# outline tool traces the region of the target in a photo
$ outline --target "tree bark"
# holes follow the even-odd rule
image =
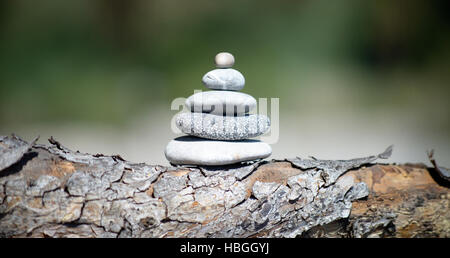
[[[448,181],[438,173],[442,167],[429,168],[421,164],[390,165],[372,163],[379,159],[389,158],[392,147],[379,155],[344,161],[340,160],[294,159],[249,162],[235,165],[218,167],[190,166],[167,167],[126,161],[119,156],[92,155],[71,151],[52,138],[49,145],[28,143],[15,136],[0,136],[0,237],[7,237],[450,237],[450,227],[449,200],[450,194]]]

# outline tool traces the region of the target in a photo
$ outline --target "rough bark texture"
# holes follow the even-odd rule
[[[133,163],[124,160],[119,156],[90,155],[71,151],[52,138],[49,145],[29,144],[16,136],[0,137],[0,237],[7,237],[446,237],[450,237],[449,190],[445,177],[440,177],[436,168],[428,168],[423,165],[380,165],[372,162],[391,156],[392,147],[378,155],[365,158],[341,161],[293,158],[284,160],[261,161],[224,167],[167,167]]]

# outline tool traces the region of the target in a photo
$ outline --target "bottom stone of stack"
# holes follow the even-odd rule
[[[165,155],[168,161],[172,164],[201,165],[225,165],[266,158],[270,156],[272,152],[270,145],[258,140],[251,140],[229,141],[211,140],[188,136],[182,136],[184,137],[179,137],[169,142],[165,150]]]

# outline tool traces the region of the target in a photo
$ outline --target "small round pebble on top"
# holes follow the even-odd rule
[[[215,57],[215,64],[217,68],[231,68],[234,64],[235,60],[233,55],[227,52],[219,52]]]

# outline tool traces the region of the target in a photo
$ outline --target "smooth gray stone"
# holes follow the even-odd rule
[[[193,95],[188,98],[185,103],[186,107],[192,112],[201,113],[201,112],[219,115],[241,115],[249,112],[256,107],[256,99],[249,95],[244,93],[231,91],[207,91],[205,92],[200,92]]]
[[[235,61],[235,60],[234,56],[230,53],[226,52],[220,52],[222,53],[218,53],[215,57],[215,64],[217,68],[230,68],[234,65]]]
[[[187,134],[207,139],[224,140],[241,140],[256,137],[263,134],[269,130],[270,124],[270,119],[264,115],[255,114],[240,116],[223,116],[204,113],[179,113],[176,118],[176,126],[183,132]]]
[[[210,89],[223,90],[231,90],[238,91],[244,88],[245,83],[245,79],[243,75],[238,71],[234,69],[230,68],[224,69],[215,69],[207,73],[203,76],[202,81],[205,86]]]
[[[247,161],[266,158],[270,156],[272,152],[271,146],[266,143],[256,140],[228,141],[221,141],[209,140],[188,136],[182,136],[184,137],[179,137],[169,142],[165,150],[165,155],[168,161],[173,164],[200,165],[206,165],[211,166],[232,164]]]

